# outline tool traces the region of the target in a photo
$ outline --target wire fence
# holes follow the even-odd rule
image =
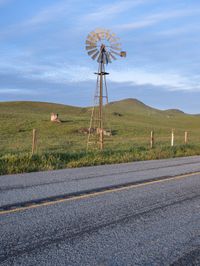
[[[20,153],[25,152],[32,153],[65,152],[77,152],[86,151],[87,141],[87,135],[82,133],[77,134],[65,135],[59,136],[59,131],[56,135],[51,135],[46,132],[34,129],[22,134],[8,134],[10,136],[2,135],[0,139],[0,154],[16,153]],[[197,132],[179,131],[176,132],[176,130],[172,131],[166,130],[165,134],[154,131],[149,130],[141,135],[132,136],[130,132],[125,136],[118,134],[109,137],[105,137],[105,149],[110,149],[114,150],[118,149],[125,150],[135,146],[144,146],[149,148],[167,146],[172,146],[188,144],[196,145],[200,145],[200,137]]]

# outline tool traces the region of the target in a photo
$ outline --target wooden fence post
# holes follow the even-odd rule
[[[175,146],[174,145],[174,129],[172,129],[171,138],[171,147]]]
[[[33,129],[32,145],[32,155],[35,153],[36,149],[37,141],[37,137],[36,133],[37,133],[36,129]]]
[[[151,150],[154,146],[154,131],[151,131],[150,145]]]
[[[185,136],[184,140],[185,144],[188,144],[188,133],[189,132],[185,131]]]

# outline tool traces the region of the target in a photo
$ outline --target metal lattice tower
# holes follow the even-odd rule
[[[112,60],[116,60],[118,56],[122,57],[126,57],[126,52],[121,51],[121,45],[119,42],[119,38],[116,37],[116,35],[105,29],[97,29],[91,32],[87,37],[86,44],[86,50],[88,51],[88,55],[92,57],[93,60],[97,60],[98,64],[99,64],[98,68],[98,72],[96,73],[97,77],[96,87],[94,101],[94,105],[92,111],[89,129],[87,145],[87,149],[92,146],[101,150],[103,150],[104,146],[104,137],[107,133],[105,125],[105,118],[103,105],[108,103],[108,93],[107,88],[106,77],[109,73],[105,72],[105,65],[112,62]]]

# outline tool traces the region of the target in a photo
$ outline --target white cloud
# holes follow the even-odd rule
[[[112,70],[112,74],[110,75],[109,80],[119,83],[123,83],[127,82],[132,84],[141,85],[148,85],[164,87],[169,90],[190,90],[199,91],[200,89],[200,76],[196,76],[196,77],[193,76],[187,77],[180,74],[175,73],[159,72],[151,72],[146,70],[140,69],[135,69],[129,69],[121,71]]]
[[[148,85],[164,87],[168,90],[189,90],[200,91],[200,76],[191,76],[187,77],[178,73],[158,72],[152,72],[147,70],[135,68],[130,69],[126,69],[120,70],[110,69],[110,74],[107,80],[117,83],[129,83],[135,85]],[[68,84],[70,82],[80,82],[89,81],[93,80],[95,83],[96,76],[93,74],[94,70],[88,67],[83,66],[79,65],[60,65],[58,64],[54,66],[50,66],[44,65],[39,67],[37,66],[31,66],[26,68],[25,77],[49,82],[58,83]],[[25,68],[24,66],[23,72]]]
[[[24,59],[20,57],[10,61],[4,58],[4,62],[0,62],[0,73],[5,74],[14,73],[18,76],[26,79],[33,80],[42,81],[50,83],[60,83],[65,84],[88,81],[91,81],[95,83],[96,76],[94,74],[94,68],[89,67],[81,65],[73,65],[68,63],[64,64],[59,63],[49,64],[39,64],[31,60],[27,60],[26,55]],[[159,87],[164,87],[168,90],[187,90],[200,91],[200,76],[193,74],[186,75],[176,71],[171,72],[158,70],[150,70],[143,68],[129,68],[127,67],[122,69],[110,68],[110,74],[108,78],[111,82],[120,83],[128,83],[134,85],[150,85]]]

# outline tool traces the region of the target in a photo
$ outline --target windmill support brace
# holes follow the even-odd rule
[[[89,143],[90,145],[91,132],[95,130],[95,135],[96,133],[97,139],[96,144],[101,152],[104,148],[104,131],[105,133],[104,124],[104,115],[103,113],[104,99],[106,99],[108,103],[108,100],[107,89],[105,76],[110,74],[107,72],[105,72],[105,67],[104,62],[101,61],[99,64],[99,68],[98,72],[93,73],[97,75],[97,87],[95,97],[93,98],[97,100],[96,107],[94,103],[94,106],[92,114],[89,131],[88,141],[87,146],[87,150],[88,148]],[[93,122],[96,121],[96,124]],[[92,124],[93,125],[95,126],[93,128]]]

